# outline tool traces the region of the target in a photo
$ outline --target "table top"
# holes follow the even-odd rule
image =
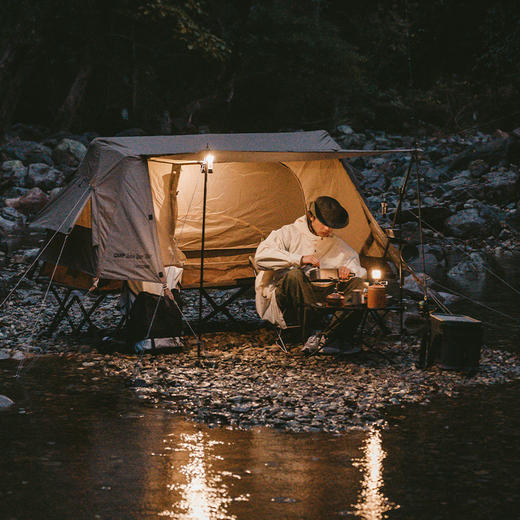
[[[376,311],[377,310],[400,310],[399,306],[392,305],[388,305],[384,307],[368,308],[366,303],[362,304],[353,304],[349,303],[339,304],[330,304],[326,302],[316,302],[318,303],[305,304],[305,307],[309,307],[315,310],[326,310],[330,311],[345,310],[363,310],[367,309]]]

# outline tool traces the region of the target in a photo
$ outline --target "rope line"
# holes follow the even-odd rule
[[[486,309],[494,312],[504,317],[515,321],[519,319],[503,312],[493,308],[479,301],[474,299],[454,290],[443,285],[436,281],[435,284],[444,289],[473,303],[482,307]]]
[[[427,226],[433,231],[439,234],[445,240],[453,242],[453,245],[466,256],[475,264],[475,261],[471,257],[469,253],[461,246],[455,242],[460,241],[450,237],[446,237],[443,233],[439,231],[430,224],[423,219],[421,219],[423,223]],[[512,290],[517,294],[520,295],[520,290],[519,290],[510,284],[504,279],[497,274],[484,264],[482,264],[483,269],[493,276]],[[418,221],[420,217],[411,210],[408,210]]]
[[[51,285],[64,249],[68,238],[69,238],[70,234],[66,234],[58,256],[46,290],[43,298],[41,302],[39,310],[30,335],[30,342],[32,343],[34,339],[34,335],[36,328],[39,324],[43,310],[44,305],[49,293]],[[25,358],[25,354],[20,361],[17,370],[16,375],[16,379],[20,376],[23,366]],[[28,369],[34,361],[39,357],[38,353],[29,364],[27,367]],[[24,350],[27,352],[27,346]]]
[[[82,199],[84,194],[90,189],[89,185],[82,194],[76,203],[70,211],[64,218],[64,219],[58,228],[52,236],[47,242],[41,249],[38,255],[13,288],[5,298],[0,304],[0,310],[3,306],[9,299],[18,287],[20,284],[37,262],[43,253],[45,251],[52,241],[60,231],[63,225],[79,203]]]

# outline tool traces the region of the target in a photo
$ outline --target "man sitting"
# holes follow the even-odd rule
[[[288,323],[300,323],[304,305],[316,303],[324,299],[326,294],[310,282],[304,271],[310,267],[318,267],[322,269],[337,269],[339,278],[343,286],[342,290],[347,302],[351,297],[352,290],[363,287],[363,279],[366,275],[366,270],[360,265],[358,253],[338,237],[334,235],[333,230],[347,227],[349,219],[348,213],[336,199],[326,196],[321,196],[311,203],[306,215],[299,218],[293,223],[274,231],[258,246],[255,257],[255,262],[260,271],[255,282],[257,312],[260,317],[286,329]],[[356,311],[349,312],[337,312],[323,332],[310,336],[304,347],[305,351],[318,350],[325,346],[345,348],[359,323],[361,313]],[[333,292],[332,283],[327,292]]]

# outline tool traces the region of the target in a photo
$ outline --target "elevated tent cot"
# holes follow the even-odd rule
[[[47,229],[57,237],[45,253],[44,259],[62,266],[55,276],[66,271],[70,277],[165,282],[164,267],[171,265],[184,266],[182,287],[198,287],[200,282],[204,178],[200,167],[209,153],[214,157],[213,173],[207,174],[207,200],[206,205],[203,282],[205,287],[230,287],[239,280],[251,276],[248,258],[271,231],[293,221],[304,213],[309,202],[321,195],[334,196],[350,213],[350,225],[337,233],[360,254],[376,257],[384,255],[387,238],[370,212],[341,160],[359,156],[389,153],[407,153],[413,150],[344,150],[324,131],[241,134],[209,134],[166,136],[98,138],[92,141],[76,175],[66,188],[38,215],[33,225]],[[397,261],[396,253],[392,248],[386,250],[393,261]],[[65,235],[69,241],[63,246]]]

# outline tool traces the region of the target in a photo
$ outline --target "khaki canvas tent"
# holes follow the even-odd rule
[[[201,166],[209,152],[214,156],[213,173],[207,174],[207,193],[204,252],[204,287],[230,287],[238,280],[252,275],[247,259],[269,232],[293,221],[304,213],[306,204],[322,194],[336,198],[350,213],[350,225],[338,234],[359,253],[376,257],[384,254],[387,238],[370,212],[341,159],[360,156],[412,151],[408,150],[364,151],[343,150],[325,131],[246,134],[211,134],[168,136],[99,138],[92,141],[74,179],[38,216],[33,224],[47,229],[58,238],[42,257],[63,267],[54,274],[68,272],[70,284],[78,277],[165,282],[164,267],[170,265],[184,266],[182,287],[197,287],[200,281],[201,246],[204,184]],[[390,248],[388,253],[397,260],[395,251]]]

